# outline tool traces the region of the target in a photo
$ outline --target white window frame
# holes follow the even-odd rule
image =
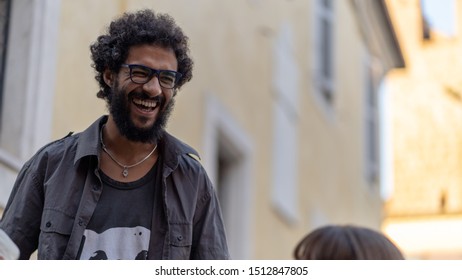
[[[253,213],[254,194],[253,171],[254,152],[253,143],[248,136],[235,119],[222,103],[212,94],[206,94],[205,100],[206,108],[205,119],[203,164],[212,182],[217,189],[218,196],[221,198],[223,216],[227,235],[229,251],[232,259],[252,259],[254,244],[251,239],[252,235]],[[224,183],[225,186],[218,186],[219,149],[223,148],[234,157],[238,159],[238,164],[234,164]]]

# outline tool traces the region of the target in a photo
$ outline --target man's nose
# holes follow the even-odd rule
[[[152,96],[156,96],[162,93],[162,89],[160,85],[159,80],[157,75],[153,75],[150,80],[143,85],[143,89],[147,92]]]

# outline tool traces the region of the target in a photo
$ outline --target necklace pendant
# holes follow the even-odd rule
[[[123,177],[126,178],[128,175],[128,168],[124,167],[124,170],[122,172]]]

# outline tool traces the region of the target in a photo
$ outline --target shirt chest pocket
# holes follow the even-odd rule
[[[170,239],[171,259],[190,259],[192,240],[192,224],[170,224]]]
[[[42,232],[49,233],[55,233],[65,235],[70,235],[73,227],[74,218],[61,212],[54,209],[44,209],[40,228]]]
[[[74,221],[74,217],[67,215],[60,211],[53,209],[44,209],[40,229],[38,256],[41,259],[59,259],[63,254],[67,246],[72,230]]]

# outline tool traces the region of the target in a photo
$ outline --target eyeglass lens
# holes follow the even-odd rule
[[[156,75],[161,86],[169,89],[174,88],[179,75],[177,72],[168,70],[157,70],[153,69],[140,65],[129,65],[130,71],[130,76],[133,82],[141,84],[147,83],[152,77],[152,76]]]

